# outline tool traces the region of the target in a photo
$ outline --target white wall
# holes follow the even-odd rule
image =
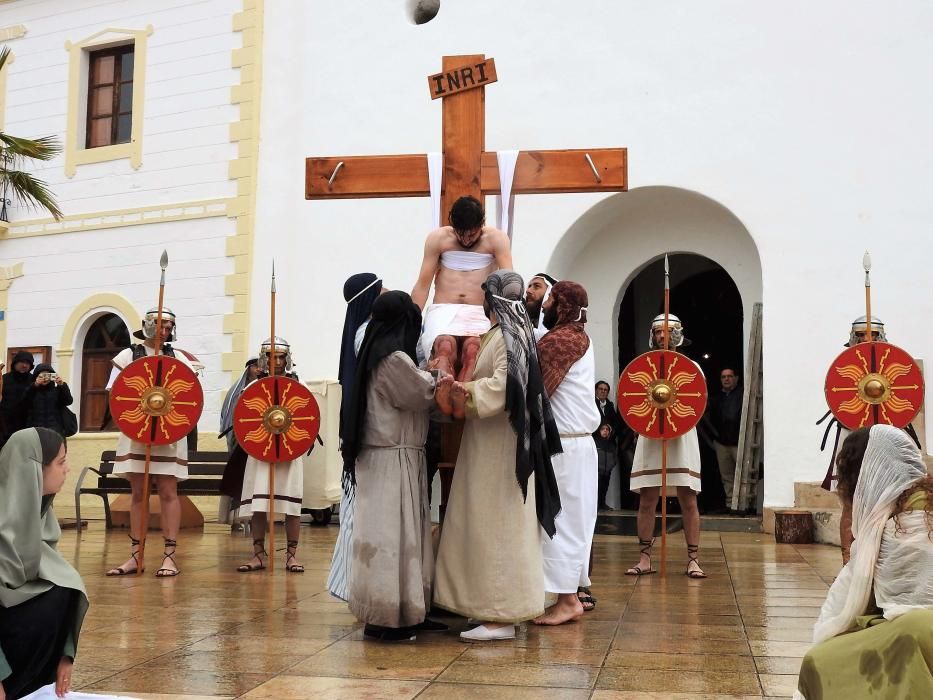
[[[426,152],[440,147],[440,104],[428,100],[425,77],[439,69],[442,54],[483,52],[495,57],[500,81],[486,89],[487,149],[628,146],[631,188],[659,185],[694,191],[722,205],[749,230],[761,260],[765,325],[766,505],[792,504],[794,481],[820,479],[828,457],[818,454],[819,429],[811,423],[824,412],[822,385],[826,367],[846,337],[850,320],[863,312],[860,263],[863,250],[871,247],[875,264],[874,310],[887,321],[891,338],[921,358],[933,348],[933,278],[924,271],[933,249],[928,239],[933,203],[928,193],[933,157],[933,102],[928,91],[933,5],[917,0],[895,4],[838,1],[767,4],[720,0],[675,4],[616,0],[579,6],[563,2],[443,2],[437,19],[417,28],[406,21],[403,1],[368,4],[283,1],[267,4],[261,197],[265,210],[276,214],[260,221],[257,246],[271,248],[285,229],[292,267],[288,290],[294,297],[288,332],[299,346],[306,376],[335,376],[343,308],[340,287],[349,274],[368,269],[384,274],[388,286],[411,288],[429,215],[427,200],[303,202],[300,189],[303,156]],[[594,195],[522,196],[516,204],[515,266],[527,274],[543,267],[573,223],[603,197]],[[253,335],[257,339],[265,322],[255,313]],[[272,104],[289,115],[270,119]]]

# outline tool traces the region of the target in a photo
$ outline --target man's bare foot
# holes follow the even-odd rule
[[[575,592],[574,594],[560,594],[557,603],[546,610],[545,614],[533,620],[534,624],[554,626],[574,621],[583,616],[584,609]]]
[[[111,569],[106,572],[106,576],[117,576],[133,574],[137,573],[137,559],[131,556],[128,560],[118,567]]]
[[[454,408],[451,397],[451,390],[454,382],[452,377],[447,375],[437,381],[435,393],[435,400],[440,411],[448,416],[453,414]]]
[[[458,382],[454,382],[450,391],[450,398],[452,405],[452,415],[456,418],[461,419],[465,418],[465,407],[468,393],[463,385]]]

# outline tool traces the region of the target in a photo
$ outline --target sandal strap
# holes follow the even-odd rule
[[[640,539],[639,537],[640,552],[646,556],[651,557],[651,550],[653,546],[654,538],[646,539]]]
[[[688,560],[696,562],[698,558],[699,545],[695,545],[687,544]]]

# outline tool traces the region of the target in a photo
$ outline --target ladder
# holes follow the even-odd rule
[[[753,509],[760,514],[759,486],[763,468],[763,421],[762,384],[762,303],[756,303],[753,308],[748,355],[745,370],[746,380],[744,384],[743,399],[732,501],[730,507],[734,510],[746,510]]]

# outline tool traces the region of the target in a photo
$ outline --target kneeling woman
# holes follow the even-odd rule
[[[803,659],[795,698],[830,700],[834,698],[933,698],[933,502],[933,482],[913,441],[902,431],[891,426],[879,425],[854,431],[845,441],[837,459],[839,496],[852,508],[852,530],[855,537],[850,559],[832,585],[814,630],[814,645]]]
[[[55,550],[61,531],[51,507],[52,498],[63,487],[68,470],[64,437],[46,428],[31,428],[15,432],[0,453],[0,699],[11,700],[30,694],[42,686],[55,682],[57,695],[62,696],[70,689],[72,668],[79,632],[88,604],[80,574]]]

